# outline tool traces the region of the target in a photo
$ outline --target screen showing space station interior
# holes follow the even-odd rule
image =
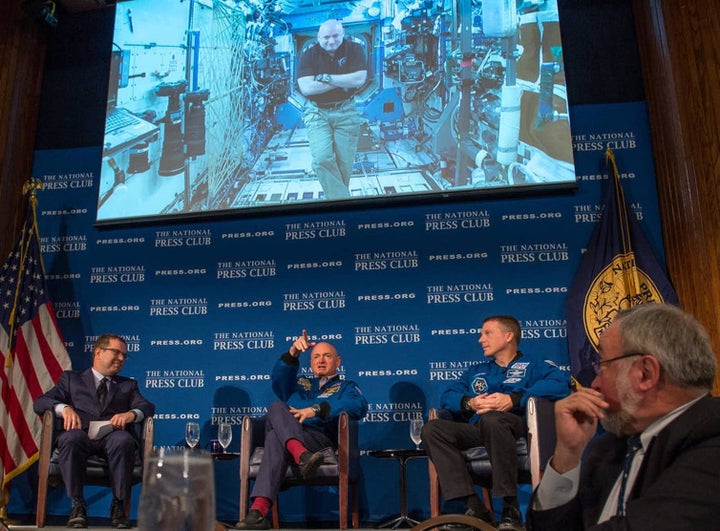
[[[538,191],[575,185],[575,180],[557,0],[128,0],[116,4],[97,218],[98,224],[172,216],[257,211],[261,209],[363,202],[386,198],[446,198],[467,193]]]

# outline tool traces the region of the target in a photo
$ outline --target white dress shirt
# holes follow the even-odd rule
[[[108,392],[113,379],[110,377],[106,377],[93,368],[91,368],[95,381],[95,385],[96,391],[99,386],[103,378],[107,378]],[[55,404],[54,410],[57,417],[62,417],[62,411],[65,407],[69,407],[69,404],[61,403]],[[144,418],[144,413],[139,409],[130,410],[136,413],[136,417],[134,422],[142,422]]]

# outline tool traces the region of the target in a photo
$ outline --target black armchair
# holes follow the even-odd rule
[[[355,484],[360,474],[357,432],[358,421],[350,418],[347,413],[342,412],[338,420],[338,449],[335,451],[329,448],[325,450],[325,459],[314,477],[308,480],[303,479],[298,467],[294,465],[289,466],[282,487],[284,489],[295,486],[330,485],[337,485],[339,496],[339,529],[347,529],[348,519],[348,506],[352,487],[352,527],[357,528],[359,524],[358,492]],[[239,504],[241,521],[247,515],[251,481],[256,478],[263,455],[264,418],[245,416],[242,425],[240,461],[240,495]],[[274,500],[272,511],[272,525],[276,530],[279,526],[279,516],[277,500]]]
[[[37,505],[36,510],[36,526],[40,528],[45,526],[48,486],[57,486],[63,484],[58,461],[58,452],[56,446],[56,438],[62,427],[62,420],[50,412],[43,415],[43,422],[41,442],[39,453]],[[140,450],[137,455],[133,475],[133,484],[142,482],[144,461],[153,449],[154,439],[154,422],[152,417],[148,417],[141,423],[134,424],[140,444]],[[111,486],[110,482],[107,461],[99,457],[92,457],[88,460],[86,472],[86,485]],[[126,501],[126,513],[129,514],[130,506],[130,497]]]

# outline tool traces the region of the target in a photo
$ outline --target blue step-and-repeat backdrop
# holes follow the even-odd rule
[[[93,342],[100,333],[115,332],[128,338],[130,356],[123,372],[137,379],[144,394],[157,405],[156,445],[183,445],[185,422],[196,419],[202,426],[201,446],[216,436],[216,423],[226,420],[235,426],[230,451],[238,451],[242,416],[263,414],[274,397],[269,382],[270,367],[304,328],[313,339],[331,341],[342,355],[341,374],[361,385],[371,408],[359,431],[364,479],[361,485],[362,520],[378,522],[398,512],[397,463],[368,456],[368,450],[411,447],[408,421],[437,406],[444,387],[483,354],[476,340],[483,317],[504,312],[515,315],[524,327],[520,348],[526,355],[552,359],[568,371],[564,301],[591,231],[599,216],[599,206],[608,179],[603,153],[608,146],[614,150],[630,207],[661,259],[662,242],[645,105],[641,103],[577,106],[570,110],[578,187],[576,192],[533,197],[491,198],[473,201],[251,217],[123,228],[95,228],[100,147],[37,152],[33,175],[46,185],[39,195],[38,215],[45,264],[55,309],[75,369],[89,367]],[[281,493],[281,518],[287,522],[336,519],[336,497],[310,505],[304,488]],[[233,522],[238,516],[238,462],[216,462],[217,512],[219,518]],[[409,510],[418,519],[429,517],[426,460],[409,462]],[[9,512],[33,513],[32,470],[14,481]],[[106,516],[110,491],[101,488],[89,498],[91,514]],[[62,489],[51,491],[49,514],[67,514],[68,502]],[[134,491],[133,515],[140,496]]]

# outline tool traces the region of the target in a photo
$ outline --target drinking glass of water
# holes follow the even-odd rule
[[[191,449],[194,449],[199,442],[200,438],[200,428],[198,422],[187,422],[186,427],[185,436],[186,442]]]
[[[160,448],[145,460],[143,484],[138,514],[138,531],[213,531],[215,522],[215,491],[213,462],[210,454],[203,451],[197,452],[182,448]]]
[[[232,432],[231,425],[225,422],[221,422],[218,426],[218,439],[225,453],[232,439]]]
[[[410,419],[410,439],[414,442],[416,446],[416,450],[420,450],[420,444],[422,440],[421,434],[423,426],[423,421],[422,418]]]

